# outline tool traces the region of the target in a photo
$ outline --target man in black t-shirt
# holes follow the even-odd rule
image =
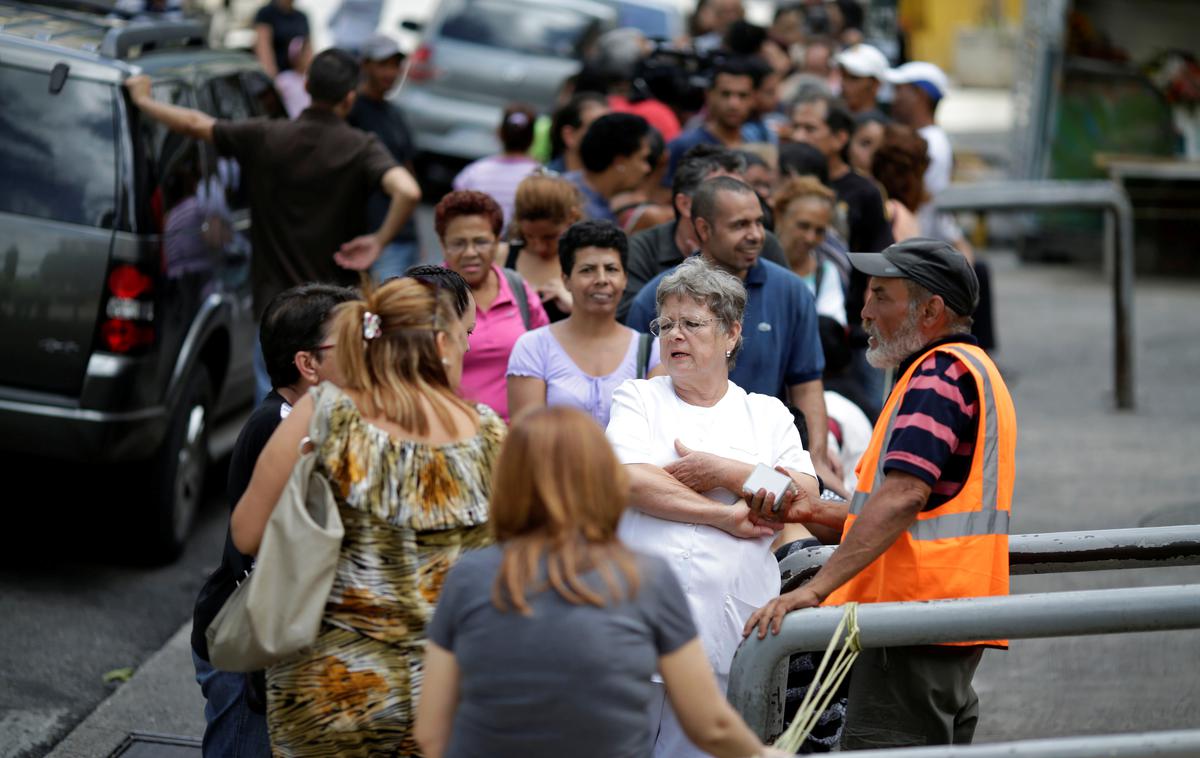
[[[339,382],[332,351],[337,338],[329,332],[335,307],[358,297],[353,289],[321,284],[308,284],[282,292],[269,303],[262,318],[260,338],[273,388],[261,405],[252,413],[238,436],[230,461],[227,494],[231,512],[249,484],[258,457],[278,425],[308,389],[324,381]],[[206,700],[203,756],[268,756],[270,751],[264,710],[265,698],[261,672],[249,675],[215,670],[209,662],[205,631],[233,591],[253,567],[253,558],[237,552],[227,531],[221,562],[200,591],[195,605],[191,640],[196,677]]]
[[[256,318],[275,295],[287,288],[310,282],[355,285],[360,271],[368,269],[409,219],[420,200],[420,189],[410,172],[396,163],[378,139],[348,125],[345,120],[357,97],[359,64],[344,51],[329,49],[316,56],[309,67],[307,86],[313,103],[293,121],[254,118],[238,121],[217,120],[204,112],[157,101],[153,97],[148,76],[132,76],[125,82],[132,101],[142,114],[183,135],[213,143],[219,154],[237,159],[248,192],[252,223],[251,287]],[[374,232],[368,228],[364,209],[371,193],[381,190],[391,198],[386,215]],[[260,356],[256,363],[257,400],[270,388]]]
[[[848,163],[847,147],[854,127],[854,119],[843,103],[830,95],[812,94],[795,101],[790,108],[794,140],[811,144],[822,152],[828,160],[830,185],[837,195],[838,214],[844,214],[846,222],[846,237],[850,252],[880,252],[894,241],[881,192],[873,180],[855,171]],[[850,286],[845,294],[846,310],[852,348],[855,354],[854,371],[868,397],[879,398],[883,392],[883,372],[868,365],[864,359],[867,337],[861,326],[861,313],[865,300],[867,276],[852,268],[850,275]]]
[[[416,153],[415,142],[401,110],[385,98],[395,86],[400,74],[404,56],[395,40],[384,34],[374,34],[362,46],[362,79],[358,87],[358,96],[346,119],[350,125],[376,136],[398,164],[415,174],[413,163]],[[370,271],[377,283],[402,274],[420,257],[415,222],[411,219],[385,248]],[[368,227],[375,228],[381,223],[388,210],[389,197],[377,190],[370,198],[367,207]]]
[[[311,34],[307,17],[304,13],[294,8],[294,0],[273,0],[257,11],[254,21],[256,33],[255,53],[266,72],[273,78],[281,72],[291,68],[288,52],[291,41],[296,38],[307,38]]]

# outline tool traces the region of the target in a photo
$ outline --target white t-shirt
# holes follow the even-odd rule
[[[924,183],[926,191],[931,199],[935,197],[951,184],[953,164],[953,151],[949,138],[943,129],[935,124],[931,124],[916,130],[927,141],[929,164],[924,175]],[[919,225],[923,236],[954,242],[962,237],[962,233],[952,215],[944,213],[935,214],[931,200],[920,205],[917,215]]]
[[[828,419],[837,421],[842,433],[840,443],[830,434],[831,449],[836,449],[844,470],[843,484],[848,491],[853,492],[857,486],[858,477],[855,469],[861,457],[868,447],[873,431],[873,427],[869,419],[857,405],[839,393],[825,390],[824,395]]]
[[[816,311],[819,316],[826,316],[833,319],[843,326],[847,325],[847,319],[845,299],[840,273],[837,267],[831,260],[823,259],[818,264],[821,268],[821,280],[819,290],[817,287],[816,274],[800,277],[814,294]]]
[[[816,476],[809,455],[803,448],[791,414],[777,398],[746,392],[730,381],[726,395],[712,408],[688,405],[676,395],[670,376],[625,381],[614,393],[607,436],[621,463],[663,466],[677,459],[676,438],[692,450],[712,453],[750,464],[782,465],[797,472]],[[622,517],[618,535],[629,547],[662,557],[672,566],[688,599],[706,653],[722,685],[725,681],[745,623],[753,612],[780,593],[779,567],[770,549],[772,538],[740,539],[714,527],[670,521],[645,514],[633,506]],[[721,487],[703,494],[716,502],[734,504],[741,496]]]

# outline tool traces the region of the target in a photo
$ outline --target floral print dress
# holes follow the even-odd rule
[[[330,480],[345,530],[335,581],[327,602],[321,633],[314,645],[267,670],[268,726],[275,756],[351,756],[419,754],[411,732],[421,683],[425,626],[431,617],[446,573],[464,551],[480,547],[491,541],[486,526],[492,469],[505,433],[505,423],[488,407],[478,404],[478,434],[460,442],[438,445],[399,440],[367,422],[348,396],[328,382],[312,390],[319,470]]]

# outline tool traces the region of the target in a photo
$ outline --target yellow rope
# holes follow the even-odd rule
[[[821,662],[792,722],[773,746],[790,754],[795,754],[818,722],[821,715],[828,707],[862,649],[859,637],[860,631],[857,618],[857,603],[851,602],[845,604],[842,618],[835,630]],[[835,658],[834,653],[842,637],[843,630],[847,631],[846,638]],[[824,676],[827,666],[829,670],[828,677]]]

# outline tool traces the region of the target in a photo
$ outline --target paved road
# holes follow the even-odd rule
[[[1017,377],[1012,389],[1019,422],[1013,533],[1024,533],[1200,523],[1200,471],[1195,454],[1200,448],[1200,310],[1196,309],[1197,281],[1144,278],[1137,286],[1136,300],[1137,411],[1113,411],[1111,298],[1098,273],[1074,267],[1016,266],[1010,256],[995,259],[1001,366]],[[1015,641],[1010,651],[986,653],[976,683],[982,701],[978,741],[1200,727],[1200,682],[1195,673],[1200,656],[1199,631]],[[1200,567],[1015,577],[1012,590],[1022,593],[1190,583],[1200,583]]]
[[[103,516],[121,503],[119,487],[103,491],[86,472],[37,472],[35,492],[5,500],[5,527],[0,530],[0,689],[0,758],[41,756],[119,685],[103,683],[105,672],[138,665],[160,648],[190,615],[193,599],[209,568],[218,561],[224,532],[223,466],[210,476],[209,499],[183,558],[168,567],[139,567],[120,546],[121,540]],[[72,478],[81,485],[69,488]]]

